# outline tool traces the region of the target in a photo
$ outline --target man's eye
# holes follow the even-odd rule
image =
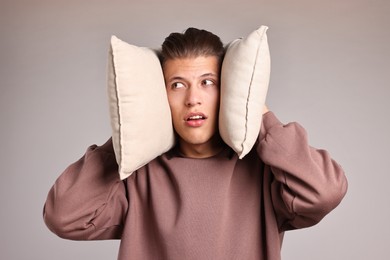
[[[205,81],[204,79],[202,83],[204,84],[202,85],[209,86],[215,85],[214,81],[206,79]]]
[[[184,87],[184,84],[180,82],[175,82],[170,86],[174,89],[176,89]]]

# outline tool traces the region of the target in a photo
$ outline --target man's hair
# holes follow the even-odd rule
[[[219,60],[221,65],[225,51],[223,44],[220,38],[214,34],[208,31],[194,28],[190,27],[183,33],[171,33],[165,40],[162,45],[162,48],[160,54],[160,60],[163,66],[165,61],[172,59],[181,58],[192,58],[202,56],[208,57],[209,56],[216,56]]]

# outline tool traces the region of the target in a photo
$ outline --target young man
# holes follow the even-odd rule
[[[101,146],[92,145],[80,160],[70,165],[58,179],[49,193],[44,210],[44,218],[47,225],[54,233],[65,238],[79,240],[106,239],[122,239],[118,259],[246,259],[279,260],[284,231],[312,226],[339,204],[347,189],[347,181],[340,166],[334,162],[326,151],[314,149],[308,144],[306,131],[296,123],[282,125],[271,111],[264,109],[262,126],[257,142],[251,152],[241,160],[221,139],[218,132],[219,86],[220,71],[224,48],[219,38],[209,32],[190,28],[183,34],[173,33],[163,42],[161,58],[174,128],[177,134],[177,146],[140,169],[124,181],[120,181],[111,139]]]

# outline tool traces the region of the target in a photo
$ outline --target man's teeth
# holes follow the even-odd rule
[[[199,115],[195,116],[192,116],[188,118],[188,120],[192,120],[203,119],[203,117]]]

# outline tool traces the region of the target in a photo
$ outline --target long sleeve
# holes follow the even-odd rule
[[[278,120],[272,112],[268,112],[264,116],[258,144],[256,148],[261,160],[266,164],[266,170],[270,171],[273,176],[274,180],[271,185],[272,200],[277,218],[278,224],[281,230],[289,230],[311,226],[317,223],[340,203],[347,190],[347,180],[342,169],[339,164],[332,159],[327,151],[316,149],[308,145],[307,132],[297,123],[291,123],[284,125]]]
[[[88,148],[84,156],[76,162],[70,165],[58,178],[48,194],[43,213],[45,223],[51,231],[61,237],[76,240],[107,239],[115,239],[121,237],[125,215],[128,207],[124,182],[120,181],[111,139],[101,146],[94,145]]]

